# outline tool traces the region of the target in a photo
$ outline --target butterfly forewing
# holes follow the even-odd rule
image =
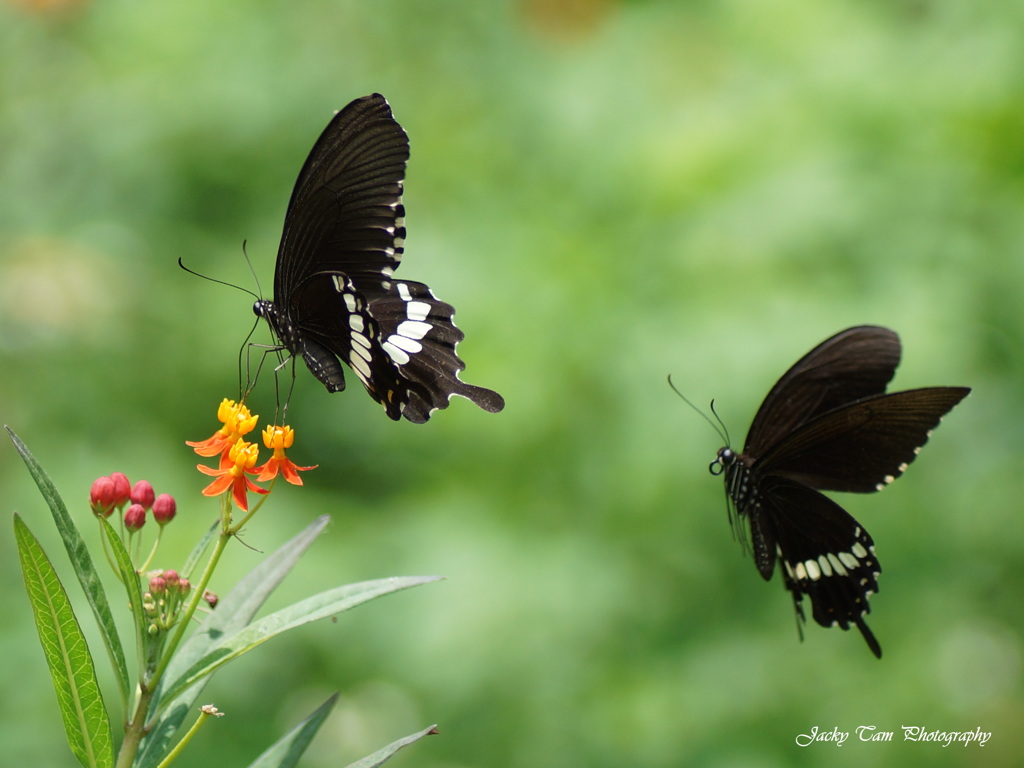
[[[747,436],[744,452],[748,456],[759,457],[781,437],[815,416],[854,400],[884,392],[900,361],[901,350],[898,336],[890,329],[878,326],[857,326],[843,331],[819,344],[789,369],[772,388],[758,410]]]
[[[378,93],[352,102],[334,117],[315,144],[300,173],[287,210],[275,277],[275,297],[278,301],[287,296],[314,272],[336,270],[349,274],[361,272],[390,274],[400,261],[404,242],[404,209],[401,202],[409,145],[406,133],[394,119],[387,101]]]
[[[943,417],[969,393],[966,387],[933,387],[879,395],[858,400],[820,415],[783,437],[755,461],[754,470],[760,475],[783,475],[817,489],[850,492],[872,492],[882,488],[904,472]]]

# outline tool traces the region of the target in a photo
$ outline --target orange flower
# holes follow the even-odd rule
[[[296,465],[286,457],[285,451],[294,444],[294,430],[285,424],[281,426],[267,426],[263,433],[263,440],[266,447],[271,448],[275,453],[263,466],[255,468],[254,472],[259,472],[258,481],[266,481],[275,478],[280,472],[289,483],[296,485],[304,485],[297,472],[315,469],[318,465],[304,467]]]
[[[204,441],[186,441],[187,445],[193,448],[198,455],[208,457],[220,454],[222,458],[222,468],[229,463],[228,458],[228,453],[240,438],[254,429],[259,417],[251,415],[249,409],[242,403],[237,404],[232,400],[226,398],[219,404],[217,418],[224,425],[214,435]]]
[[[242,511],[248,511],[246,491],[266,494],[269,490],[257,487],[245,474],[256,474],[256,470],[252,469],[258,457],[258,446],[239,437],[228,450],[220,468],[215,469],[202,465],[196,467],[203,473],[217,478],[201,492],[205,496],[217,496],[231,488],[235,503]]]

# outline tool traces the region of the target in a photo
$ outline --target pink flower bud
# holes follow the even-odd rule
[[[177,571],[172,569],[170,569],[163,572],[163,576],[166,582],[169,587],[176,587],[179,582],[180,577]]]
[[[207,603],[211,609],[215,609],[219,601],[219,597],[216,593],[206,590],[203,595],[203,598]]]
[[[146,511],[139,503],[133,503],[127,509],[124,516],[124,525],[129,532],[134,532],[139,530],[144,526],[146,515]]]
[[[175,517],[176,511],[176,503],[174,499],[170,494],[162,493],[153,502],[152,509],[154,518],[158,524],[162,526],[169,522]]]
[[[131,490],[130,498],[133,503],[141,505],[144,509],[148,510],[154,504],[155,494],[152,486],[147,480],[140,480],[135,484]]]
[[[178,583],[178,588],[181,595],[187,595],[191,589],[191,585],[188,579],[184,578],[181,578]]]
[[[109,477],[101,477],[96,479],[92,485],[90,492],[90,505],[94,513],[99,516],[108,517],[111,513],[115,505],[115,497],[116,491],[114,481]]]
[[[130,499],[131,485],[126,475],[120,472],[115,472],[110,475],[110,479],[113,481],[115,489],[114,500],[114,506],[120,510]]]
[[[152,595],[160,595],[164,593],[167,587],[165,579],[162,576],[158,575],[151,578],[149,582],[149,590]]]

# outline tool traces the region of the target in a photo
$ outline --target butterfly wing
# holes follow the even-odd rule
[[[761,477],[773,475],[783,476],[815,489],[852,492],[870,492],[879,490],[903,473],[916,456],[942,418],[971,391],[967,387],[932,387],[866,397],[828,411],[808,421],[780,439],[753,463],[754,471]]]
[[[298,297],[297,290],[316,273],[335,272],[389,276],[401,261],[405,236],[402,194],[409,144],[405,131],[394,119],[386,99],[378,93],[355,100],[335,115],[314,145],[299,174],[288,206],[275,272],[275,297],[279,302]],[[300,302],[293,301],[288,311],[302,310]]]
[[[370,282],[361,292],[367,298],[369,311],[379,330],[380,345],[399,381],[408,389],[402,414],[409,420],[419,423],[426,420],[433,411],[446,408],[453,395],[467,398],[485,411],[496,413],[504,407],[504,400],[497,392],[462,382],[458,375],[466,366],[457,354],[456,347],[465,335],[453,322],[454,307],[436,298],[427,285],[411,281],[385,281],[375,286]]]
[[[785,373],[772,388],[759,408],[748,433],[743,453],[757,459],[781,438],[812,418],[849,402],[884,392],[900,361],[901,349],[898,335],[890,329],[878,326],[865,325],[848,328],[822,342],[804,356]]]
[[[772,548],[780,563],[785,585],[793,597],[798,616],[803,619],[802,600],[805,595],[811,599],[813,619],[823,627],[838,626],[845,630],[856,625],[876,657],[881,657],[881,648],[863,619],[869,611],[868,598],[878,591],[877,579],[881,571],[870,534],[840,506],[820,493],[799,483],[780,477],[768,477],[761,482],[760,522],[755,526],[752,519],[751,532],[755,536],[755,551]],[[763,542],[756,542],[759,535],[765,537]],[[761,570],[766,579],[772,575]]]

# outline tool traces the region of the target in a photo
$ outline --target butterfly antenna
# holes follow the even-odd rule
[[[720,434],[724,434],[725,443],[727,446],[731,446],[731,439],[726,425],[719,415],[715,407],[715,402],[713,398],[710,403],[710,409],[721,428]]]
[[[238,285],[211,277],[198,272],[184,265],[183,260],[180,256],[178,260],[179,267],[190,274],[206,280],[242,291],[248,294],[258,300],[260,296]]]
[[[258,277],[247,252],[247,241],[243,240],[242,248],[243,250],[243,255],[250,272],[253,277],[255,284],[256,282],[258,296],[255,298],[262,298],[262,289]]]
[[[684,396],[674,384],[670,374],[667,379],[669,385],[677,395],[706,421],[709,423],[716,432],[724,441],[726,446],[730,444],[728,432],[714,408],[714,400],[711,401],[711,410],[717,420],[717,424],[705,413]]]

